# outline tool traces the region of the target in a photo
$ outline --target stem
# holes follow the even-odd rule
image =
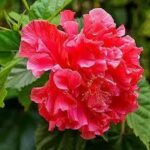
[[[19,18],[18,23],[19,28],[20,27],[22,23],[23,19],[23,15],[25,14],[26,10],[21,14],[20,20]]]
[[[10,31],[10,29],[3,27],[0,26],[0,30],[5,30]]]
[[[120,134],[121,136],[124,135],[125,131],[125,122],[124,120],[121,124],[121,130]]]
[[[102,136],[103,140],[106,142],[108,142],[108,139],[104,136]]]
[[[26,0],[22,0],[23,3],[27,11],[31,10],[30,9],[28,4]]]

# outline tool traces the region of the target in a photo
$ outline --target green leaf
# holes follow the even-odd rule
[[[37,0],[30,8],[29,15],[31,20],[33,19],[37,19],[39,18],[51,20],[67,5],[72,1],[70,0]]]
[[[13,60],[6,65],[5,64],[5,68],[4,66],[0,71],[0,80],[1,78],[0,82],[0,86],[1,88],[2,84],[3,86],[6,81],[7,77],[10,72],[12,68],[13,67],[21,60],[18,58],[14,58]]]
[[[23,61],[18,64],[12,69],[10,74],[7,80],[6,87],[8,88],[12,88],[20,90],[22,88],[30,84],[36,80],[36,78],[32,75],[31,71],[27,70],[26,67],[26,61],[23,60]]]
[[[3,101],[7,94],[7,90],[3,87],[1,87],[0,90],[0,107],[4,107],[4,105]]]
[[[4,103],[3,102],[5,97],[7,93],[6,89],[5,88],[5,84],[8,76],[11,70],[20,60],[21,59],[15,59],[13,60],[9,63],[3,68],[0,70],[0,107],[4,107]]]
[[[145,145],[141,142],[139,138],[135,136],[131,129],[127,126],[125,126],[125,132],[121,134],[120,132],[122,131],[121,128],[120,124],[116,125],[112,125],[110,130],[108,130],[105,134],[105,138],[99,136],[96,138],[92,140],[87,141],[86,148],[84,149],[89,150],[121,150],[146,150],[146,149]]]
[[[19,91],[15,89],[7,89],[7,95],[5,99],[6,101],[9,100],[16,99],[18,97]]]
[[[26,86],[20,90],[22,91],[19,92],[19,94],[18,98],[20,103],[24,108],[26,110],[28,110],[30,106],[31,102],[30,96],[32,88],[37,87],[43,86],[47,81],[49,77],[49,74],[44,73],[46,74],[42,75],[42,77],[38,79],[34,82],[33,83],[28,85],[29,86]]]
[[[19,92],[18,99],[21,105],[24,107],[25,111],[28,110],[31,104],[30,96],[31,92],[31,90],[30,86],[26,86],[28,87],[25,87]]]
[[[6,30],[8,31],[4,30],[1,30],[0,33],[0,53],[4,51],[10,51],[8,52],[12,51],[16,51],[15,52],[19,49],[19,46],[20,38],[18,33],[11,30]]]
[[[52,19],[51,22],[52,24],[59,25],[60,23],[59,24],[60,20],[60,15],[58,15]]]
[[[127,118],[127,122],[130,128],[132,128],[136,136],[138,136],[141,140],[146,146],[148,150],[150,150],[150,99],[149,101],[150,95],[150,87],[147,81],[146,80],[142,80],[139,85],[141,89],[140,94],[138,99],[139,101],[139,109],[135,112],[130,114]]]
[[[29,22],[29,18],[26,14],[25,16],[23,12],[23,14],[19,14],[16,12],[13,11],[8,14],[10,18],[17,22],[18,26],[18,29],[22,24],[24,26],[25,25]]]
[[[48,123],[42,121],[38,128],[37,127],[36,134],[36,149],[39,150],[85,150],[86,142],[86,141],[81,138],[80,137],[78,133],[74,131],[70,131],[68,130],[63,132],[55,130],[51,132],[48,131]]]
[[[19,48],[19,46],[20,38],[18,33],[10,30],[11,31],[7,30],[0,30],[0,64],[4,64],[3,65],[5,64],[13,58]]]
[[[20,14],[17,13],[13,11],[8,14],[12,19],[14,19],[16,21],[18,21],[20,18]]]
[[[0,52],[0,65],[4,65],[8,62],[12,60],[14,55],[12,52]]]

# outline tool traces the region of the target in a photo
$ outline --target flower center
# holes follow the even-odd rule
[[[110,101],[111,94],[110,89],[110,83],[107,83],[107,82],[104,78],[100,77],[93,77],[87,84],[87,88],[86,88],[82,98],[82,100],[87,102],[88,107],[89,107],[96,111],[101,112],[105,111],[108,108]]]

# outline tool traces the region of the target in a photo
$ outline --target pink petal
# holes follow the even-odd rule
[[[39,71],[39,74],[43,72],[43,71],[47,71],[51,69],[52,69],[52,68],[55,64],[55,63],[51,57],[47,54],[43,53],[37,53],[35,54],[31,57],[27,63],[27,69],[29,70],[33,70],[34,74],[35,74],[37,75]]]
[[[36,103],[41,103],[45,100],[47,100],[47,87],[45,86],[43,87],[33,88],[31,93],[31,97],[32,101],[34,101]]]
[[[70,21],[75,21],[74,15],[76,14],[70,10],[66,10],[62,12],[61,12],[60,16],[61,14],[61,20],[60,21],[62,26],[63,26],[65,22]]]
[[[69,10],[64,10],[66,11],[61,12],[61,21],[60,19],[61,24],[63,27],[66,33],[68,33],[70,35],[76,35],[78,32],[78,24],[75,20],[74,17],[75,13]]]
[[[66,95],[59,93],[61,94],[58,93],[55,103],[54,109],[55,108],[54,110],[54,114],[58,113],[59,110],[63,111],[67,111],[76,105],[76,102],[75,102],[73,97],[67,97]]]
[[[41,53],[49,54],[50,58],[51,59],[52,59],[58,63],[63,59],[64,55],[63,44],[67,37],[65,33],[59,30],[58,30],[56,26],[49,23],[49,22],[41,20],[36,20],[31,22],[22,29],[22,35],[20,47],[19,51],[19,55],[22,57],[26,57],[29,59],[34,55],[40,52]],[[34,70],[34,68],[33,67],[34,72],[40,71],[38,70]],[[39,65],[38,63],[37,65]]]
[[[117,34],[120,38],[121,37],[125,35],[125,29],[124,25],[123,25],[119,26],[119,28],[117,30]]]
[[[96,8],[96,9],[91,10],[89,13],[93,21],[98,22],[104,23],[104,24],[108,26],[112,26],[115,27],[115,24],[113,19],[110,14],[107,13],[104,9],[100,8]]]
[[[88,68],[94,65],[95,63],[95,61],[93,60],[88,60],[84,59],[86,60],[79,60],[78,63],[81,68]]]
[[[123,56],[123,55],[122,51],[118,48],[111,48],[107,49],[107,51],[108,55],[107,53],[108,61],[108,65],[112,66],[114,68],[118,67],[118,66],[120,63]]]
[[[64,23],[63,27],[66,33],[68,33],[70,35],[74,35],[78,34],[78,23],[74,21],[68,21]]]
[[[63,69],[65,70],[60,70],[55,73],[54,76],[54,82],[55,84],[59,89],[66,90],[72,89],[73,90],[78,87],[80,86],[81,82],[81,78],[80,74],[76,71],[74,71],[67,69]]]

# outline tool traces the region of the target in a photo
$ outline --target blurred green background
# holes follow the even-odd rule
[[[150,81],[150,0],[74,0],[67,8],[75,11],[80,18],[82,14],[86,13],[93,8],[100,7],[104,8],[108,12],[112,15],[115,20],[118,26],[124,24],[126,28],[127,34],[130,34],[136,41],[138,46],[143,47],[144,51],[143,50],[142,56],[141,63],[145,70],[145,75],[148,81]],[[32,104],[28,111],[25,111],[18,101],[15,95],[16,91],[15,90],[9,92],[6,103],[6,107],[4,109],[0,109],[0,150],[34,150],[35,146],[34,133],[40,118],[37,113],[35,104]],[[15,11],[21,14],[24,10],[24,6],[21,0],[0,0],[0,28],[5,27],[10,27],[7,23],[6,14],[11,11]],[[27,0],[30,5],[36,0]],[[146,148],[141,148],[138,150],[143,150]],[[137,146],[137,150],[141,145]]]

